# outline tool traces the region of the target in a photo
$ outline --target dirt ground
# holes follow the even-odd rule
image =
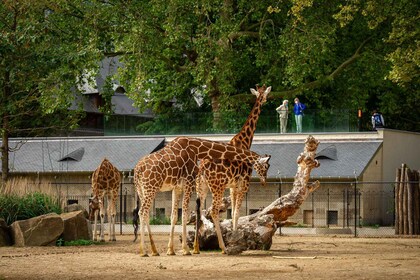
[[[248,251],[236,256],[222,255],[218,252],[203,252],[199,255],[182,256],[180,242],[176,242],[177,256],[169,256],[165,254],[168,235],[155,235],[159,251],[161,256],[144,258],[138,255],[138,242],[132,243],[133,235],[117,236],[118,242],[107,242],[103,245],[56,247],[0,247],[0,279],[119,279],[244,279],[389,279],[420,279],[420,238],[361,238],[302,236],[275,236],[272,248],[268,251]]]

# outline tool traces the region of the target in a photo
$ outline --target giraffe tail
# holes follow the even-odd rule
[[[139,209],[139,205],[137,205],[137,206],[133,211],[133,221],[134,235],[135,237],[133,241],[134,243],[137,239],[138,235],[139,219],[139,213],[138,215]]]
[[[196,201],[196,229],[197,233],[199,229],[200,228],[202,223],[201,219],[201,215],[200,210],[201,202],[200,198],[197,198]]]

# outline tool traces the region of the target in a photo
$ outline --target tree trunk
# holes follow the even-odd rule
[[[270,249],[272,242],[272,237],[279,226],[290,224],[287,219],[295,213],[311,192],[315,191],[319,186],[319,180],[309,185],[308,183],[312,169],[320,166],[319,162],[314,159],[319,141],[310,135],[305,142],[304,152],[300,154],[297,160],[297,172],[294,181],[292,190],[287,194],[282,196],[274,201],[268,206],[256,213],[239,218],[237,231],[232,231],[232,220],[225,220],[220,224],[223,237],[227,250],[227,254],[236,254],[246,250],[266,250]],[[213,250],[218,248],[217,236],[213,225],[209,219],[205,218],[200,229],[200,235],[199,242],[201,250]],[[187,239],[188,246],[192,247],[194,242],[194,232],[189,232]],[[224,202],[225,210],[228,201],[227,198]]]
[[[216,131],[220,130],[222,127],[221,117],[220,112],[220,104],[219,100],[220,94],[217,90],[214,90],[210,92],[209,95],[211,99],[211,103],[213,116],[213,129]]]
[[[8,137],[8,133],[7,131],[3,131],[2,134],[2,141],[1,152],[2,170],[2,174],[1,178],[2,178],[1,184],[2,182],[1,186],[4,186],[8,178],[9,169],[8,166],[9,161],[9,157],[8,150],[9,152],[8,141],[9,141]]]
[[[394,196],[395,214],[395,234],[398,235],[400,234],[399,219],[399,209],[398,205],[399,201],[399,192],[400,186],[399,182],[401,175],[401,169],[399,168],[397,168],[396,172],[396,176],[395,183],[396,181],[394,192]]]
[[[399,234],[404,234],[404,228],[403,209],[403,203],[404,185],[403,181],[404,183],[405,164],[403,164],[401,169],[401,173],[399,181],[398,204],[398,213],[399,217],[398,218],[399,224],[398,229],[399,227]]]
[[[420,177],[420,173],[419,171],[415,171],[415,175],[414,193],[414,227],[415,233],[413,234],[420,235]]]
[[[407,188],[408,182],[408,168],[407,166],[404,170],[403,185],[404,186],[403,189],[403,233],[404,235],[408,235],[408,186]]]
[[[407,184],[407,211],[408,231],[408,235],[413,235],[413,228],[414,224],[413,215],[413,197],[412,178],[412,173],[408,168],[407,170],[406,176]]]
[[[2,173],[2,179],[1,183],[2,187],[6,182],[8,178],[9,172],[9,113],[7,109],[7,101],[11,95],[10,78],[10,72],[6,71],[4,75],[4,79],[3,92],[0,104],[1,106],[1,110],[2,126],[0,130],[2,135],[2,144],[0,148],[1,149]]]

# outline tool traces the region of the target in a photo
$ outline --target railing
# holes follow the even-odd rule
[[[188,134],[207,134],[230,133],[237,133],[241,128],[247,117],[246,115],[231,112],[221,116],[222,122],[217,129],[213,127],[214,122],[212,113],[188,113],[170,118],[166,118],[162,116],[158,116],[154,120],[131,116],[109,116],[104,122],[104,131],[105,135],[142,135],[146,134],[161,135]],[[369,115],[359,119],[356,112],[345,109],[340,110],[326,109],[319,110],[311,109],[307,109],[303,118],[303,132],[348,132],[366,130],[370,130]],[[263,110],[259,118],[256,133],[276,133],[280,131],[279,126],[279,118],[276,110]],[[287,129],[288,133],[296,133],[296,128],[294,114],[290,113],[288,120]]]
[[[321,182],[321,187],[310,195],[300,207],[299,211],[288,219],[296,225],[279,229],[279,233],[286,234],[345,234],[355,236],[390,236],[395,235],[394,222],[395,209],[394,204],[395,198],[393,182]],[[279,197],[289,192],[292,187],[292,182],[271,182],[264,188],[252,185],[242,204],[240,212],[241,216],[248,215],[268,205]],[[117,203],[117,230],[122,234],[133,234],[133,228],[131,224],[133,219],[133,210],[136,206],[136,197],[131,184],[125,184]],[[168,220],[171,210],[171,192],[157,193],[150,215],[158,220]],[[76,195],[66,195],[67,202],[76,202],[87,208],[90,196]],[[154,226],[154,233],[169,233],[169,225]],[[190,210],[194,210],[195,204],[195,194],[190,200]],[[204,207],[209,207],[211,202],[211,194],[209,194]],[[223,218],[231,218],[231,209],[226,213],[222,214]],[[181,209],[178,209],[180,221]]]

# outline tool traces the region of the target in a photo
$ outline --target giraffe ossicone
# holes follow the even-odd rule
[[[134,170],[134,183],[141,201],[139,213],[140,225],[140,255],[144,256],[148,256],[145,244],[145,230],[147,226],[152,255],[159,255],[153,240],[151,229],[149,222],[149,213],[154,199],[158,191],[172,191],[171,229],[169,238],[167,254],[174,255],[174,232],[175,224],[178,218],[178,206],[182,193],[184,193],[182,204],[182,246],[183,254],[187,255],[191,254],[188,246],[186,242],[186,226],[188,219],[188,208],[198,169],[197,161],[201,160],[229,160],[232,162],[240,162],[244,161],[259,167],[261,156],[251,151],[238,148],[228,144],[196,138],[186,137],[177,137],[162,149],[140,159]]]

